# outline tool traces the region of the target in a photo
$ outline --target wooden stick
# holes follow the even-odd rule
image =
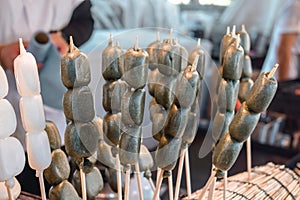
[[[237,34],[237,36],[235,42],[236,48],[238,48],[240,44],[240,34]]]
[[[148,180],[152,190],[153,190],[154,193],[155,190],[155,186],[153,181],[152,178],[149,178]]]
[[[122,189],[121,174],[121,170],[120,165],[119,154],[116,154],[116,161],[115,159],[116,164],[117,180],[118,196],[118,200],[122,200]]]
[[[6,180],[8,181],[5,181],[5,185],[7,190],[8,195],[8,199],[11,200],[15,200],[12,192],[12,188],[13,188],[15,184],[13,179],[13,182],[10,183],[10,180]]]
[[[227,26],[226,31],[226,35],[230,35],[230,26]]]
[[[197,197],[197,193],[193,193],[191,197],[191,199],[195,199]],[[189,198],[187,197],[183,198],[185,199]]]
[[[188,198],[191,199],[192,190],[191,187],[190,170],[189,155],[188,149],[186,149],[185,152],[185,166],[186,178],[186,182],[187,190]]]
[[[87,200],[86,188],[86,184],[85,175],[83,171],[83,167],[81,166],[84,164],[80,165],[80,176],[81,184],[82,196],[82,200]]]
[[[124,200],[129,200],[129,196],[130,182],[130,166],[128,166],[125,173],[126,178],[125,183],[125,187]]]
[[[168,182],[169,196],[169,200],[173,200],[174,199],[173,196],[173,186],[172,173],[168,178]]]
[[[198,38],[197,45],[197,49],[200,49],[201,45],[201,40],[202,39]]]
[[[216,177],[214,177],[212,184],[210,186],[209,195],[208,196],[208,200],[213,200],[214,198],[214,193],[216,181]]]
[[[161,170],[158,166],[157,171],[157,176],[156,181],[156,185],[158,185],[159,178]]]
[[[109,44],[113,45],[113,37],[112,33],[110,33]]]
[[[228,182],[228,175],[227,171],[225,171],[224,176],[224,188],[223,195],[223,199],[226,200],[226,194]]]
[[[279,68],[279,64],[275,64],[267,76],[269,77],[267,78],[271,78],[275,75],[275,71],[276,73],[278,66]]]
[[[247,167],[248,177],[248,181],[252,180],[251,179],[251,169],[252,163],[252,159],[251,155],[252,157],[251,148],[251,135],[247,140],[246,146],[247,152],[246,151],[247,155]]]
[[[141,180],[139,165],[139,163],[137,163],[135,164],[135,168],[137,175],[137,179],[139,191],[140,196],[140,200],[144,200],[143,193],[143,188]]]
[[[235,37],[236,35],[236,25],[233,25],[232,32],[231,33],[232,37]]]
[[[69,45],[69,49],[70,47],[69,51],[72,52],[74,51],[74,47],[73,38],[71,35],[69,38],[70,43]]]
[[[22,55],[26,53],[26,48],[25,50],[24,45],[22,39],[23,38],[19,38],[19,43],[20,55]]]
[[[206,183],[206,184],[202,190],[200,195],[199,196],[197,200],[202,200],[208,188],[214,180],[216,173],[216,171],[212,170],[211,175]]]
[[[160,188],[162,183],[164,170],[160,170],[159,175],[156,186],[153,198],[152,200],[157,200],[159,198]]]
[[[46,195],[44,181],[43,175],[43,171],[39,172],[38,171],[36,172],[39,179],[39,183],[40,189],[42,200],[46,200]]]
[[[182,176],[183,165],[185,156],[185,155],[184,151],[187,149],[182,149],[181,151],[178,167],[177,177],[176,182],[175,189],[174,200],[177,200],[179,196],[180,185]]]
[[[7,188],[8,198],[10,200],[14,200],[13,194],[12,193],[11,188],[7,187],[5,188]]]
[[[246,31],[245,26],[245,24],[242,24],[241,26],[241,30],[245,32]]]
[[[137,51],[138,49],[138,35],[136,35],[136,39],[134,47],[134,50]]]

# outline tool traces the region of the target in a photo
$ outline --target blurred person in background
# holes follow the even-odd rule
[[[278,80],[280,81],[294,79],[299,76],[298,72],[299,68],[298,58],[300,54],[300,17],[300,0],[286,0],[281,7],[281,10],[276,14],[278,15],[276,24],[275,24],[269,48],[262,70],[263,71],[269,71],[273,67],[274,63],[279,63],[278,74]]]
[[[173,28],[177,30],[181,28],[180,23],[180,11],[179,6],[171,3],[167,0],[123,0],[124,1],[116,0],[91,0],[92,4],[92,14],[95,21],[95,29],[109,29],[113,30],[118,29],[126,29],[146,27],[152,27]]]

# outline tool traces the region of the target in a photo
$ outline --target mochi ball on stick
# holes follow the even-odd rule
[[[23,148],[19,140],[14,137],[9,137],[14,133],[16,129],[17,123],[15,112],[12,106],[8,100],[3,99],[8,93],[8,89],[9,89],[6,75],[2,67],[0,65],[0,113],[2,113],[0,116],[0,182],[5,182],[5,186],[7,190],[7,193],[4,198],[8,197],[8,199],[14,199],[19,195],[21,191],[20,186],[15,176],[21,173],[25,165],[25,156]]]
[[[26,148],[28,155],[28,161],[31,168],[35,170],[40,182],[41,195],[43,200],[46,199],[43,176],[43,171],[50,165],[51,161],[51,153],[50,146],[47,134],[44,130],[46,125],[43,104],[42,98],[40,94],[40,85],[36,61],[32,54],[26,51],[24,47],[21,38],[20,40],[20,55],[17,56],[14,61],[14,69],[17,86],[18,91],[21,96],[20,103],[20,108],[22,123],[24,128],[26,132]]]

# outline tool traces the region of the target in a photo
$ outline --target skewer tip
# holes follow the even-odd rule
[[[114,44],[113,43],[113,37],[112,33],[110,33],[109,44],[110,45]]]
[[[70,45],[69,43],[70,48],[70,52],[73,52],[75,48],[73,40],[73,37],[71,36],[69,37]]]
[[[26,53],[26,51],[24,47],[24,45],[22,39],[23,38],[19,38],[19,43],[20,51],[20,55],[22,55]]]
[[[238,48],[238,47],[240,43],[240,34],[237,34],[237,37],[235,41],[236,48]]]
[[[226,35],[229,35],[230,33],[230,26],[227,26],[226,33]]]
[[[197,48],[200,49],[200,47],[201,39],[199,38],[198,37]]]
[[[138,48],[138,35],[136,35],[136,38],[134,48],[136,51]]]
[[[245,25],[246,24],[242,24],[241,27],[241,31],[246,32]]]
[[[233,26],[231,34],[233,37],[236,35],[236,25],[233,25]]]
[[[277,69],[279,66],[279,65],[277,62],[269,72],[267,75],[268,78],[272,78],[275,74],[277,70]]]

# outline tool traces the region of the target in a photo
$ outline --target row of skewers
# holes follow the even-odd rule
[[[228,26],[227,32],[224,36],[221,45],[220,61],[221,65],[220,76],[223,78],[218,81],[217,95],[214,102],[213,115],[214,116],[212,135],[214,140],[212,170],[210,177],[197,199],[203,199],[209,187],[208,199],[214,199],[214,189],[217,178],[224,178],[224,191],[227,191],[227,172],[233,165],[239,155],[244,142],[247,141],[247,159],[248,179],[251,180],[251,135],[260,118],[260,114],[265,111],[271,102],[275,94],[277,87],[277,82],[274,77],[278,64],[276,64],[270,72],[260,74],[255,83],[251,80],[252,72],[251,61],[249,56],[250,48],[250,38],[244,27],[236,34],[234,25],[231,34]],[[235,115],[235,111],[238,99],[242,104]],[[223,199],[227,199],[226,192],[223,192]]]
[[[79,199],[77,193],[84,199],[94,199],[103,187],[102,177],[98,169],[94,166],[95,161],[92,157],[96,155],[97,159],[108,168],[115,179],[111,183],[112,187],[118,192],[118,199],[129,199],[131,167],[134,167],[137,174],[140,199],[144,199],[140,175],[140,171],[143,171],[153,189],[153,200],[158,199],[161,185],[163,178],[168,178],[168,187],[170,200],[178,199],[184,160],[186,170],[188,198],[192,195],[190,179],[188,147],[193,141],[197,132],[199,117],[199,105],[204,69],[205,54],[200,45],[200,39],[195,50],[188,54],[187,50],[172,35],[171,29],[170,38],[160,41],[159,33],[157,40],[149,45],[146,51],[138,47],[138,37],[134,46],[126,51],[121,48],[118,42],[114,46],[112,36],[107,47],[102,54],[102,74],[106,82],[103,88],[103,100],[102,105],[107,113],[102,120],[95,116],[93,96],[88,86],[91,77],[87,57],[70,42],[70,51],[62,58],[61,67],[62,82],[68,90],[64,96],[63,105],[68,124],[65,134],[65,144],[67,153],[76,167],[73,183],[76,189],[66,180],[69,175],[67,156],[54,144],[59,144],[58,138],[50,137],[57,134],[50,123],[46,124],[42,109],[42,99],[33,97],[39,95],[38,73],[34,71],[34,83],[29,81],[29,76],[18,74],[18,69],[14,71],[26,82],[17,84],[19,88],[27,86],[34,91],[26,90],[20,95],[25,95],[29,92],[28,102],[22,118],[25,129],[29,132],[38,132],[33,134],[27,134],[28,140],[27,151],[29,155],[29,165],[36,170],[40,180],[42,199],[46,198],[43,186],[43,173],[45,169],[47,181],[53,185],[49,195],[50,199],[59,199],[65,197],[70,193],[73,199]],[[277,66],[270,72],[262,74],[252,87],[251,76],[251,65],[248,53],[250,49],[249,38],[244,26],[239,34],[235,35],[235,27],[232,33],[227,32],[223,39],[221,56],[222,70],[215,107],[213,135],[216,143],[214,148],[212,176],[199,199],[203,197],[210,183],[218,177],[223,177],[235,161],[243,144],[249,137],[259,119],[260,113],[266,109],[275,94],[277,83],[273,77]],[[146,85],[150,94],[153,98],[149,106],[153,137],[159,143],[155,155],[154,162],[148,149],[142,145],[142,124],[144,116]],[[174,193],[173,189],[172,172],[176,165],[179,157],[179,169]],[[158,168],[156,187],[152,180],[150,170],[155,163]],[[243,104],[235,116],[234,110],[238,93]],[[26,59],[19,64],[28,66],[31,71],[36,65],[31,58],[29,65]],[[33,142],[38,135],[43,143]],[[30,115],[30,110],[37,110],[34,116]],[[27,55],[26,51],[21,48],[21,54]]]
[[[158,34],[157,40],[148,46],[147,51],[143,50],[138,47],[138,40],[136,40],[136,44],[125,52],[120,47],[118,42],[114,45],[111,37],[108,47],[103,51],[102,58],[102,74],[106,81],[103,87],[103,106],[107,112],[103,122],[104,134],[108,144],[112,144],[115,154],[118,177],[121,176],[121,168],[119,164],[121,163],[126,175],[124,199],[128,199],[129,192],[130,168],[134,165],[138,178],[140,199],[143,199],[143,195],[141,183],[139,176],[139,155],[142,149],[147,152],[147,148],[142,145],[142,134],[141,125],[143,121],[145,100],[145,90],[144,88],[148,82],[148,91],[153,97],[149,106],[152,123],[152,130],[153,136],[159,143],[154,160],[159,169],[157,184],[156,189],[153,183],[151,177],[148,176],[151,186],[155,190],[153,199],[158,198],[159,190],[163,177],[168,177],[169,183],[169,194],[173,200],[172,171],[176,165],[177,160],[180,153],[182,160],[186,155],[186,148],[193,140],[197,131],[198,123],[197,113],[198,113],[201,88],[201,81],[203,77],[204,65],[204,53],[200,48],[200,41],[197,48],[192,53],[190,58],[191,62],[196,61],[188,65],[188,54],[185,48],[180,45],[172,36],[172,31],[169,39],[166,39],[161,42]],[[122,199],[121,182],[120,178],[118,178],[118,198]],[[153,162],[148,166],[148,171],[153,166]],[[179,188],[180,180],[177,187]],[[148,75],[148,67],[150,70]],[[202,74],[199,76],[200,70]],[[151,157],[150,152],[147,153]]]
[[[110,181],[112,187],[118,191],[118,198],[122,199],[123,190],[125,199],[129,199],[130,170],[133,165],[138,173],[140,198],[143,199],[142,187],[139,175],[140,168],[145,174],[155,191],[150,170],[154,164],[150,153],[146,147],[142,145],[142,132],[141,125],[143,120],[145,99],[145,92],[143,88],[147,84],[149,59],[147,51],[138,48],[137,42],[133,48],[125,52],[117,45],[113,46],[111,37],[108,47],[103,51],[103,77],[108,81],[103,87],[103,106],[107,112],[103,121],[95,116],[92,92],[87,86],[91,77],[87,57],[74,46],[70,38],[70,51],[62,59],[61,66],[62,82],[68,90],[64,95],[63,106],[68,124],[65,134],[65,140],[66,152],[77,169],[73,176],[73,184],[75,188],[67,181],[70,171],[66,155],[59,148],[61,143],[57,129],[53,123],[45,122],[40,101],[30,107],[24,106],[28,110],[38,109],[35,116],[23,115],[25,126],[29,123],[44,135],[48,133],[48,138],[43,137],[43,143],[39,144],[32,142],[28,145],[28,152],[31,156],[30,166],[37,170],[40,180],[42,199],[46,198],[43,180],[43,171],[48,182],[53,185],[49,194],[50,199],[70,198],[79,199],[77,193],[84,199],[94,199],[103,186],[101,174],[94,166],[91,158],[97,151],[97,159],[110,168],[110,175],[116,175],[116,181]],[[162,156],[172,157],[170,166],[169,159],[155,159],[158,164],[170,175],[170,170],[175,167],[177,156],[181,148],[185,149],[195,136],[198,121],[196,116],[198,105],[196,99],[201,99],[198,91],[201,86],[199,80],[199,75],[196,71],[197,61],[192,65],[187,65],[187,54],[183,55],[180,51],[186,53],[186,50],[171,38],[164,41],[172,52],[164,50],[166,68],[160,67],[165,73],[160,80],[169,79],[167,71],[171,71],[173,81],[170,85],[164,85],[160,82],[160,88],[152,90],[161,101],[167,100],[170,105],[164,107],[164,122],[168,121],[168,126],[163,126],[161,131],[168,132],[172,130],[174,135],[166,136],[164,132],[159,136],[169,140],[160,140],[161,145],[166,147],[157,154],[157,157]],[[33,70],[36,65],[31,58],[31,54],[22,49],[21,53],[28,55],[31,59],[28,65],[26,57],[19,65],[26,64],[29,69]],[[29,85],[38,91],[39,83],[37,73],[35,73],[34,84]],[[158,57],[160,47],[158,47],[154,50],[148,47],[148,51],[153,51],[156,55],[149,53],[153,57]],[[183,133],[187,124],[194,128],[187,133]],[[194,52],[203,54],[199,43],[197,48]],[[181,127],[181,133],[177,134],[173,126]],[[122,181],[123,173],[121,169],[126,172],[126,182]],[[186,101],[184,96],[192,94],[192,98]],[[160,124],[154,123],[154,130],[158,130]],[[152,60],[152,66],[159,64]],[[184,144],[181,139],[183,134],[185,137]],[[37,152],[42,152],[41,156],[37,156]],[[23,74],[25,81],[29,78]],[[177,149],[174,155],[172,148]],[[188,66],[183,73],[184,66]],[[172,72],[174,67],[178,71]],[[185,119],[182,126],[181,119]],[[35,151],[30,150],[35,146]],[[177,87],[177,81],[181,83]],[[175,90],[169,90],[169,86]],[[168,109],[172,105],[174,109]],[[158,114],[153,111],[153,115]],[[159,192],[159,187],[155,190]]]

